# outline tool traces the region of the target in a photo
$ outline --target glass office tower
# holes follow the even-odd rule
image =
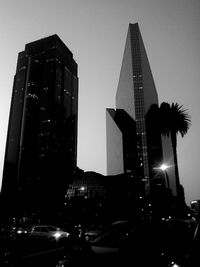
[[[63,195],[67,185],[72,181],[73,175],[76,167],[77,157],[77,131],[78,97],[78,88],[77,65],[71,52],[56,34],[37,41],[26,44],[24,52],[19,52],[16,72],[14,81],[9,121],[2,186],[2,197],[10,202],[16,198],[25,201],[29,207],[40,211],[47,210],[47,207],[59,207],[62,202]],[[21,201],[18,205],[22,205]]]
[[[128,32],[124,52],[118,86],[116,96],[116,109],[106,109],[107,133],[107,169],[108,175],[120,173],[125,173],[128,178],[136,183],[140,188],[139,183],[143,187],[146,195],[149,195],[151,182],[155,177],[155,167],[159,166],[163,161],[163,144],[167,142],[167,146],[168,159],[172,156],[171,143],[169,138],[162,140],[161,134],[156,120],[156,116],[158,107],[158,96],[144,45],[139,28],[138,23],[134,24],[129,24]],[[157,176],[164,176],[159,174]]]

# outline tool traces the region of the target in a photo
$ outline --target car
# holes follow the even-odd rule
[[[65,258],[61,259],[56,267],[86,265],[90,267],[94,266],[98,267],[106,265],[131,266],[139,266],[144,267],[148,266],[161,267],[187,267],[191,265],[184,266],[186,254],[181,255],[178,253],[180,249],[173,245],[174,240],[173,235],[168,231],[165,233],[166,228],[153,223],[154,222],[142,222],[138,224],[130,220],[121,220],[112,223],[93,240],[86,241],[81,244],[81,242],[75,251],[70,255],[65,254]],[[183,241],[179,236],[176,244]],[[171,248],[171,247],[173,247],[173,252]]]
[[[93,237],[83,239],[78,242],[76,242],[76,246],[74,246],[73,252],[69,255],[66,254],[64,258],[59,261],[56,267],[86,265],[89,267],[94,266],[98,267],[104,264],[117,263],[119,253],[121,252],[122,245],[125,239],[130,237],[133,232],[133,226],[132,222],[124,221],[118,221],[108,225],[102,226],[97,229],[102,231],[98,232],[95,232],[96,237],[92,238]],[[94,229],[93,225],[86,230],[95,230]],[[87,234],[88,231],[86,231],[86,236]]]
[[[85,240],[90,242],[91,241],[93,240],[103,232],[106,228],[106,226],[102,225],[92,225],[88,226],[85,230],[84,234]]]
[[[132,222],[128,221],[117,221],[113,223],[108,228],[108,229],[103,232],[93,240],[90,242],[91,246],[91,249],[95,255],[100,256],[104,255],[109,256],[107,255],[113,256],[117,255],[124,249],[128,248],[129,245],[132,240],[134,233],[134,225]]]
[[[169,252],[168,254],[168,249],[164,233],[159,231],[154,225],[147,223],[142,223],[138,225],[132,221],[117,221],[111,224],[109,228],[92,241],[90,242],[93,255],[93,262],[97,263],[99,267],[104,264],[115,265],[136,265],[144,267],[148,266],[161,267],[159,266],[168,267],[168,266],[173,267],[178,266],[179,258]]]
[[[30,238],[40,239],[55,240],[55,241],[58,240],[69,237],[69,233],[65,231],[64,231],[58,227],[51,225],[36,225],[31,228],[29,235]]]

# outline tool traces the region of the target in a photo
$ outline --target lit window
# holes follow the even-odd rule
[[[49,58],[51,59],[47,59],[46,62],[51,62],[55,60],[54,58]]]
[[[26,69],[26,66],[22,66],[19,70],[21,71],[22,70]]]
[[[30,93],[26,96],[34,99],[38,99],[38,96],[36,94],[32,94]]]

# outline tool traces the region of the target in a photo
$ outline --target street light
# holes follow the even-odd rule
[[[158,168],[161,169],[163,171],[165,171],[168,167],[169,169],[169,166],[165,164],[163,164]]]
[[[169,190],[169,178],[166,170],[169,168],[170,168],[170,166],[166,164],[163,163],[160,167],[157,167],[153,169],[158,169],[162,171],[163,171],[165,178],[165,182],[167,183],[167,187]]]
[[[167,187],[169,190],[169,178],[166,170],[170,167],[169,166],[165,164],[163,164],[158,168],[163,171],[165,176],[165,180],[167,183]]]

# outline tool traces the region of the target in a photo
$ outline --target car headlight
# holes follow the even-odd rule
[[[66,235],[65,233],[66,237],[69,237],[70,234],[67,232],[66,231]]]
[[[173,261],[169,264],[169,267],[182,267],[180,265]]]
[[[57,232],[53,235],[56,239],[59,239],[61,237],[61,233]]]

